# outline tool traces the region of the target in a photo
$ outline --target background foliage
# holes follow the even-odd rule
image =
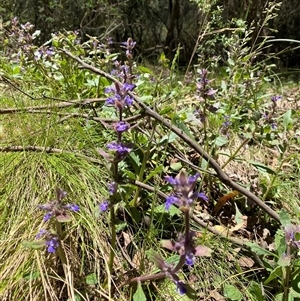
[[[30,22],[35,25],[35,28],[41,30],[38,42],[43,43],[50,39],[52,33],[64,30],[79,30],[84,41],[87,35],[99,37],[111,36],[115,41],[124,41],[130,36],[138,43],[137,52],[145,58],[154,59],[163,49],[169,58],[174,56],[178,43],[182,49],[180,56],[181,63],[186,64],[190,59],[200,35],[202,39],[208,35],[210,39],[214,31],[226,28],[231,28],[237,25],[235,20],[242,20],[255,29],[252,35],[251,46],[256,43],[257,32],[261,38],[270,34],[278,38],[293,39],[300,40],[300,34],[298,22],[300,18],[300,4],[298,0],[285,0],[281,1],[257,0],[244,1],[236,0],[196,0],[192,1],[180,0],[159,1],[155,0],[133,0],[129,1],[105,0],[91,0],[87,1],[79,0],[72,1],[44,0],[33,0],[19,1],[4,0],[0,5],[0,13],[4,23],[17,15],[22,23]],[[282,3],[277,17],[261,30],[261,26],[264,19],[265,9],[271,3]],[[292,67],[298,66],[299,58],[296,51],[290,51],[280,57],[283,66]],[[295,46],[294,44],[281,42],[276,44],[272,50],[278,51]],[[223,47],[220,39],[217,44],[217,48]],[[269,28],[276,29],[276,33],[270,31]],[[222,35],[226,37],[228,32],[224,31]],[[207,56],[212,55],[208,51]]]

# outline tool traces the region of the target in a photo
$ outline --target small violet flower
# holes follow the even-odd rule
[[[43,218],[45,222],[50,220],[52,217],[56,217],[58,220],[63,221],[67,221],[69,217],[67,211],[77,212],[81,209],[80,208],[77,204],[63,204],[62,200],[66,197],[67,193],[64,191],[58,188],[56,191],[57,196],[55,200],[53,200],[48,203],[42,205],[38,205],[39,209],[47,211]]]
[[[128,130],[130,127],[129,123],[128,123],[124,121],[120,121],[118,122],[114,125],[114,129],[118,132],[120,132],[120,133]]]
[[[108,210],[109,206],[109,205],[108,201],[103,201],[100,205],[99,203],[99,208],[101,212],[104,212]]]
[[[192,206],[194,199],[199,198],[205,201],[209,200],[203,192],[193,192],[196,185],[197,180],[200,176],[199,172],[192,176],[188,176],[186,172],[182,170],[175,178],[168,176],[164,179],[174,187],[175,193],[170,196],[166,198],[166,209],[168,210],[172,204],[176,204],[180,207],[186,207],[188,208]]]
[[[275,103],[283,98],[281,97],[283,96],[277,95],[275,95],[271,97],[271,101],[274,103]]]
[[[117,191],[118,185],[116,182],[112,182],[108,184],[108,186],[109,194],[112,195]]]
[[[45,241],[45,246],[47,247],[47,251],[50,253],[55,253],[56,250],[59,245],[59,237],[58,239],[57,235],[53,234],[48,231],[44,229],[41,229],[37,235],[36,234],[36,239],[42,239],[42,237]]]
[[[123,143],[112,142],[107,144],[107,148],[112,151],[116,151],[120,156],[125,157],[132,149],[133,148],[128,145],[123,144]]]
[[[300,249],[300,225],[288,225],[284,227],[285,237],[286,243],[291,245],[296,248]]]

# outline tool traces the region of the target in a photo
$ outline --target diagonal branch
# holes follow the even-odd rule
[[[225,184],[233,189],[238,191],[252,201],[270,216],[279,223],[280,220],[279,215],[270,207],[254,194],[245,188],[236,183],[226,174],[215,160],[197,143],[191,138],[187,136],[184,132],[154,111],[148,107],[135,95],[131,92],[127,93],[137,102],[140,107],[144,110],[145,114],[157,120],[168,128],[177,135],[192,148],[206,160],[215,171],[219,179]],[[101,75],[114,82],[117,82],[121,85],[119,81],[109,74],[93,66],[86,63],[78,57],[66,50],[62,49],[63,52],[76,61],[85,69],[92,71],[93,73]]]

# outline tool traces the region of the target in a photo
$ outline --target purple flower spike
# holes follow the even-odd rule
[[[117,122],[114,126],[115,130],[118,132],[123,132],[129,129],[130,127],[130,126],[127,122],[123,121],[121,121]]]
[[[177,288],[177,292],[181,295],[183,295],[187,293],[187,291],[185,283],[183,283],[183,282],[179,280],[180,281],[173,282],[176,284]]]
[[[47,242],[45,243],[48,248],[47,249],[48,252],[51,253],[55,253],[56,249],[59,245],[58,238],[56,236],[52,236],[49,240],[45,241]]]
[[[276,95],[271,97],[271,101],[275,103],[283,98],[279,95]]]
[[[45,214],[43,219],[45,222],[49,220],[50,220],[53,215],[53,213],[51,212],[49,212]]]
[[[202,192],[199,192],[201,193],[198,193],[198,198],[202,199],[202,200],[207,202],[208,201],[208,197]]]
[[[40,239],[41,238],[48,233],[48,231],[44,229],[41,229],[36,236],[36,239]]]
[[[176,204],[179,200],[178,198],[173,195],[172,195],[166,198],[166,205],[165,203],[166,210],[169,210],[172,204],[173,205],[175,202]]]
[[[110,150],[118,152],[120,155],[125,156],[133,149],[129,147],[123,144],[123,143],[112,142],[108,144],[107,143],[107,148]]]
[[[109,205],[108,201],[103,201],[100,205],[99,203],[99,207],[100,211],[104,212],[108,210],[109,206]]]
[[[79,212],[80,208],[77,204],[68,204],[64,206],[65,208],[70,210],[71,211],[75,212]]]
[[[108,186],[109,194],[112,195],[117,191],[118,185],[117,183],[113,182],[109,183]]]
[[[186,262],[185,260],[186,265],[191,266],[193,266],[194,265],[195,257],[193,253],[191,252],[187,254],[186,255],[186,259],[185,257]]]
[[[188,175],[183,169],[175,178],[168,176],[164,179],[171,184],[174,188],[175,193],[176,197],[172,194],[167,200],[166,205],[166,209],[170,208],[170,207],[174,202],[180,207],[190,208],[193,204],[193,200],[199,197],[204,200],[208,200],[204,193],[193,192],[196,185],[197,180],[200,176],[199,172],[192,176],[188,176]]]
[[[124,83],[123,87],[124,91],[133,91],[133,90],[136,86],[136,85],[128,83]]]

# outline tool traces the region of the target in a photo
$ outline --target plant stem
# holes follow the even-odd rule
[[[116,222],[115,209],[113,205],[112,206],[110,209],[110,217],[111,235],[111,246],[110,250],[109,261],[108,266],[110,274],[114,273],[113,272],[113,267],[115,254],[116,244],[116,225],[115,227]]]

